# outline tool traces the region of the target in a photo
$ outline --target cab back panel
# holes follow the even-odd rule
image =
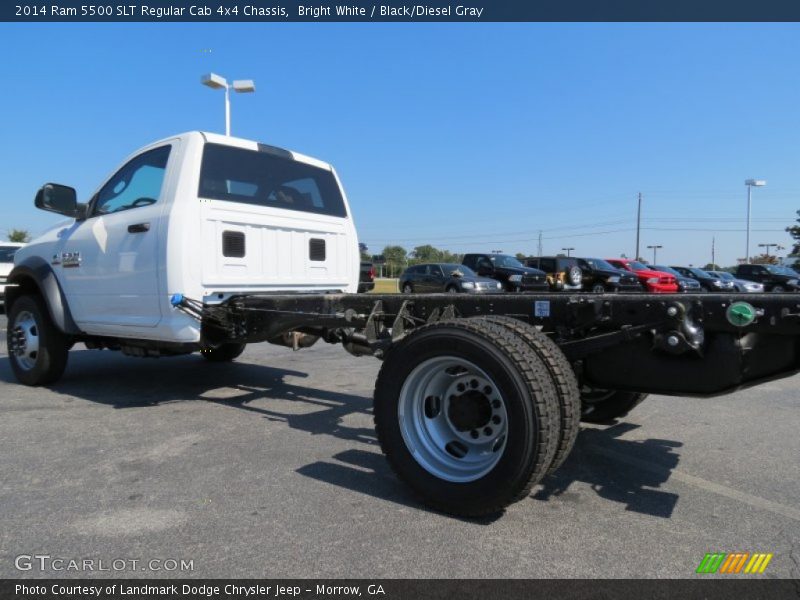
[[[348,242],[350,238],[343,219],[320,215],[226,202],[217,200],[203,200],[202,205],[202,237],[204,241],[202,267],[202,284],[207,289],[225,291],[234,288],[238,291],[257,290],[318,289],[344,290],[351,278],[353,258]],[[231,233],[244,238],[244,252],[231,252]]]

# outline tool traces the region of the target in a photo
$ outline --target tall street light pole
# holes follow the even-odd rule
[[[748,179],[744,182],[748,189],[747,202],[747,225],[745,262],[750,263],[750,254],[749,252],[750,244],[751,208],[751,195],[753,187],[762,187],[766,185],[766,180]]]
[[[224,89],[225,93],[225,135],[229,137],[231,128],[230,123],[230,90],[232,89],[238,93],[251,93],[255,91],[255,86],[253,80],[237,80],[229,84],[225,78],[213,73],[209,73],[201,78],[201,83],[213,89]]]
[[[561,249],[567,253],[567,257],[571,256],[570,255],[570,252],[576,248],[573,247],[566,247]]]
[[[663,246],[661,245],[648,245],[647,248],[653,250],[653,264],[657,264],[657,250],[663,248]]]

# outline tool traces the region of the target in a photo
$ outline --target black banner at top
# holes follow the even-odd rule
[[[17,0],[3,3],[0,9],[0,20],[8,22],[326,22],[645,22],[759,22],[800,21],[800,2],[793,0],[458,0],[451,2],[444,0],[340,0],[308,0],[304,2],[293,0]]]

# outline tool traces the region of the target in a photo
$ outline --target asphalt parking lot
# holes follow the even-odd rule
[[[340,348],[321,344],[299,353],[265,344],[250,347],[236,364],[208,364],[198,356],[153,360],[74,348],[64,379],[50,389],[27,388],[14,383],[6,352],[5,317],[0,317],[0,576],[81,576],[89,573],[15,568],[15,556],[35,553],[70,559],[193,560],[192,572],[125,570],[125,576],[260,577],[581,577],[691,577],[706,552],[774,552],[764,577],[800,577],[800,377],[795,377],[717,399],[651,397],[618,425],[584,428],[566,465],[496,520],[462,521],[424,509],[391,473],[378,448],[372,427],[371,393],[380,363],[376,359],[351,357]]]

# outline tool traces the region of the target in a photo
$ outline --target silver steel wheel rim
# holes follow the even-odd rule
[[[400,392],[398,407],[399,426],[405,443],[415,460],[428,472],[442,480],[461,483],[474,481],[484,476],[497,465],[506,447],[508,432],[506,403],[493,380],[482,370],[469,361],[459,357],[443,356],[426,360],[415,368],[406,379]]]
[[[403,292],[406,293],[411,293],[412,291],[412,289],[410,285],[406,284],[403,287]]]
[[[13,355],[18,365],[23,369],[27,371],[34,368],[38,359],[39,345],[39,334],[38,325],[32,313],[28,311],[23,311],[18,314],[12,327],[9,346],[9,354]]]

